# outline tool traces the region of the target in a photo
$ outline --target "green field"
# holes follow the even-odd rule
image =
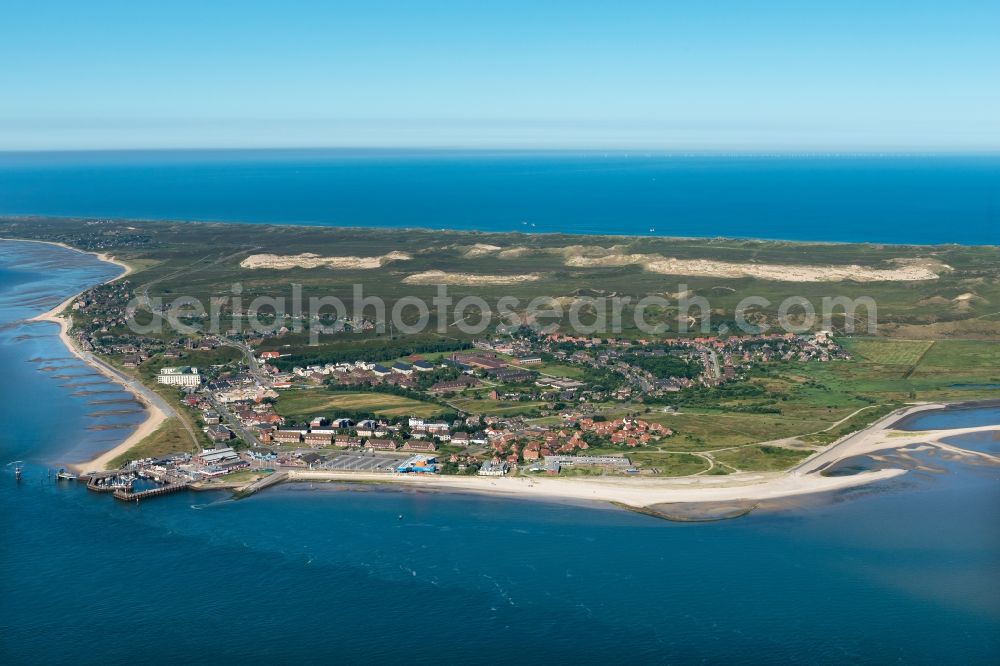
[[[540,365],[526,366],[530,369],[545,375],[550,375],[556,377],[560,377],[573,379],[581,377],[585,374],[585,367],[578,365],[562,364],[561,363],[544,363]]]
[[[934,341],[919,341],[876,339],[859,339],[851,342],[848,348],[861,359],[868,362],[884,365],[894,365],[911,366],[919,362],[922,356],[934,345]]]
[[[275,405],[277,413],[294,423],[307,422],[318,415],[333,419],[342,414],[357,414],[368,413],[383,417],[413,416],[420,417],[433,417],[450,411],[445,408],[435,404],[395,395],[375,392],[333,392],[320,388],[282,392]]]
[[[757,445],[715,452],[711,456],[719,462],[741,471],[779,471],[792,466],[801,461],[814,452],[806,450],[794,450],[771,446],[758,446]]]
[[[944,339],[916,343],[909,341],[864,339],[847,341],[848,348],[854,350],[860,345],[872,357],[858,356],[850,362],[817,366],[809,369],[810,376],[834,392],[845,394],[865,394],[881,401],[904,400],[948,401],[997,398],[999,392],[986,388],[960,388],[961,385],[993,384],[1000,383],[1000,339],[986,340],[966,340]],[[903,363],[888,363],[885,359],[899,359]],[[920,351],[918,344],[926,346]]]
[[[538,409],[545,409],[545,403],[534,401],[512,401],[481,399],[461,397],[454,397],[447,402],[455,407],[463,411],[474,414],[487,414],[509,416],[523,415],[532,413]]]
[[[711,413],[683,413],[666,416],[652,414],[643,416],[651,421],[660,423],[674,430],[678,434],[662,443],[663,448],[684,451],[701,451],[790,437],[825,428],[831,423],[827,420],[813,419],[782,415],[731,413],[719,411]]]

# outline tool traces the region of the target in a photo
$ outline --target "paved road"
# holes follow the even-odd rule
[[[238,419],[224,404],[217,401],[209,394],[209,400],[214,408],[222,417],[227,426],[241,439],[248,445],[254,447],[262,446],[260,442],[252,432],[244,428]]]
[[[147,401],[155,407],[159,409],[167,416],[176,416],[176,411],[164,400],[156,393],[144,385],[138,380],[126,375],[93,354],[89,352],[81,351],[84,360],[99,367],[116,378],[130,389],[139,394]]]
[[[256,380],[262,384],[266,385],[270,383],[270,379],[266,373],[262,370],[257,360],[253,355],[250,349],[246,344],[236,341],[219,338],[219,345],[234,348],[242,352],[246,358],[248,367]]]

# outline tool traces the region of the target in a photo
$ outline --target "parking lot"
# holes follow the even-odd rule
[[[365,472],[380,472],[384,473],[393,472],[401,460],[400,458],[348,453],[344,453],[322,464],[323,469],[342,471]]]

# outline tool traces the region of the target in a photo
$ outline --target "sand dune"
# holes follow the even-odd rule
[[[472,286],[505,285],[536,281],[540,279],[539,274],[501,275],[490,275],[466,273],[448,272],[437,270],[433,270],[409,275],[401,281],[408,284],[437,285],[459,285]]]
[[[463,254],[464,257],[471,258],[491,254],[501,250],[501,246],[477,243],[468,247]]]
[[[933,280],[940,276],[931,269],[932,262],[898,264],[893,268],[882,269],[855,265],[814,265],[729,262],[706,259],[677,259],[655,254],[629,254],[612,249],[607,254],[599,255],[592,251],[566,254],[564,261],[565,265],[575,267],[640,265],[647,271],[660,274],[736,278],[749,277],[790,282],[832,282],[849,280],[857,282]]]
[[[262,269],[285,270],[296,268],[310,269],[323,267],[338,270],[367,269],[377,269],[390,262],[411,260],[411,256],[402,252],[394,251],[383,255],[368,257],[349,256],[333,257],[326,257],[311,253],[303,253],[295,255],[255,254],[249,256],[240,263],[241,268],[252,269]]]
[[[749,277],[790,282],[832,282],[849,280],[857,282],[933,280],[939,277],[938,271],[947,270],[947,266],[931,259],[903,258],[891,260],[892,268],[876,268],[854,264],[846,265],[827,265],[732,262],[709,259],[679,259],[657,254],[636,253],[628,252],[626,246],[575,245],[562,247],[534,248],[519,246],[502,249],[494,245],[476,244],[465,253],[468,258],[495,254],[500,258],[512,258],[530,255],[554,255],[562,258],[564,265],[579,268],[639,265],[649,272],[661,274],[733,278]]]

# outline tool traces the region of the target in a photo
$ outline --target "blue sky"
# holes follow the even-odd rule
[[[727,2],[434,2],[184,2],[72,2],[4,0],[0,30],[0,150],[187,147],[410,146],[545,148],[650,148],[674,150],[1000,150],[1000,2]]]

